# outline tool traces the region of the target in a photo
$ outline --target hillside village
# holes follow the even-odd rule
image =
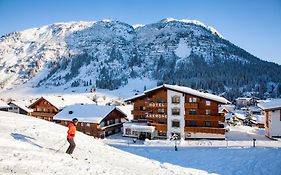
[[[240,126],[259,129],[263,133],[264,137],[273,140],[277,139],[281,137],[281,99],[275,99],[261,100],[255,97],[240,97],[231,103],[231,102],[224,98],[216,95],[182,86],[175,85],[163,84],[126,99],[108,101],[105,96],[98,98],[94,95],[95,91],[88,94],[71,94],[55,96],[56,95],[48,95],[28,100],[13,100],[12,98],[0,101],[0,110],[10,112],[17,113],[45,120],[65,126],[74,118],[78,118],[79,122],[77,130],[96,138],[105,138],[112,135],[118,135],[125,140],[129,138],[141,140],[203,140],[207,139],[214,140],[227,140],[226,135],[232,132],[235,128]]]

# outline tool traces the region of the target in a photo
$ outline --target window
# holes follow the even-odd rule
[[[205,122],[205,127],[211,127],[211,122]]]
[[[211,105],[211,101],[206,100],[208,101],[206,101],[206,106],[210,106]]]
[[[167,135],[168,134],[164,131],[158,131],[158,136],[161,136],[166,137]]]
[[[196,103],[197,102],[197,98],[193,97],[190,97],[189,100],[190,103]]]
[[[89,127],[90,127],[90,123],[87,123],[86,126]]]
[[[196,121],[189,121],[189,126],[196,127],[197,125]]]
[[[111,120],[109,120],[107,121],[108,125],[111,125],[115,123],[115,120],[113,119]]]
[[[120,123],[118,117],[116,120],[115,118],[115,123]]]
[[[158,114],[164,114],[165,113],[165,109],[163,108],[158,108]]]
[[[166,124],[166,120],[164,119],[158,119],[158,123],[161,124]]]
[[[104,127],[104,122],[101,122],[100,125],[100,127]]]
[[[172,127],[180,127],[180,122],[178,121],[172,121]]]
[[[126,136],[127,135],[131,135],[131,129],[130,128],[126,128],[125,131]]]
[[[136,131],[132,131],[132,135],[138,136],[138,132]]]
[[[172,108],[172,115],[180,115],[180,109],[178,108]]]
[[[83,122],[81,122],[80,125],[82,128],[84,126]]]
[[[146,109],[146,107],[144,106],[140,106],[140,110],[143,111],[147,110]]]
[[[210,115],[211,114],[211,110],[209,109],[206,110],[206,115]]]
[[[196,115],[197,113],[196,109],[190,109],[189,111],[189,115]]]
[[[145,115],[141,115],[140,114],[139,119],[146,119],[146,116]]]
[[[164,97],[158,97],[157,99],[157,103],[164,103],[165,101]]]
[[[173,96],[172,99],[172,103],[180,103],[180,97],[178,96]]]

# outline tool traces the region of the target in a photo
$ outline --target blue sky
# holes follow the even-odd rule
[[[275,62],[281,65],[281,0],[169,0],[94,0],[4,0],[0,0],[0,35],[33,27],[37,27],[56,22],[81,21],[95,21],[105,19],[119,20],[131,24],[146,24],[156,22],[167,17],[172,17],[178,19],[195,19],[215,28],[227,39],[256,56],[264,60]]]

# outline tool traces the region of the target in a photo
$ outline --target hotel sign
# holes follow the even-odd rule
[[[161,114],[147,114],[146,117],[149,118],[167,118],[167,115]]]

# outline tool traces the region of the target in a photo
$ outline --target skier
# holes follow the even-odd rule
[[[76,130],[76,125],[78,124],[78,120],[77,118],[73,118],[72,120],[73,121],[68,124],[68,128],[69,128],[67,132],[68,136],[67,134],[67,140],[69,143],[70,144],[66,152],[68,154],[72,154],[76,145],[74,141],[75,134]]]

